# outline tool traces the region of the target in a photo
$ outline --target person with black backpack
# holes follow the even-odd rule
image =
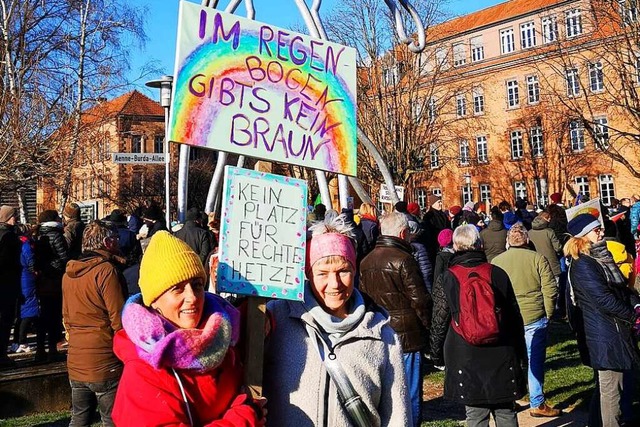
[[[456,252],[451,259],[449,268],[434,284],[432,297],[434,302],[433,320],[431,331],[431,357],[434,365],[446,365],[444,397],[465,404],[467,426],[472,427],[488,426],[490,414],[495,418],[496,427],[513,427],[518,425],[514,402],[526,393],[526,379],[522,368],[526,360],[526,352],[523,322],[509,277],[502,269],[487,263],[479,233],[474,224],[457,227],[453,235],[453,247]]]

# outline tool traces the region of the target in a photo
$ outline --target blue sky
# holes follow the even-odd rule
[[[159,77],[164,74],[173,75],[176,32],[179,0],[137,0],[137,4],[146,6],[148,11],[145,28],[147,35],[149,39],[144,49],[137,49],[131,56],[132,61],[130,74],[130,79],[134,80],[140,75],[142,67],[150,61],[155,61],[162,71],[158,74],[135,82],[136,87],[154,98],[158,98],[157,91],[149,91],[144,86],[144,81]],[[257,20],[281,27],[288,28],[302,21],[300,17],[294,0],[254,0]],[[449,0],[446,6],[447,12],[453,16],[464,14],[498,4],[502,0]],[[321,14],[327,14],[340,0],[324,0],[321,9]],[[236,12],[243,16],[245,12],[243,4]],[[225,6],[229,0],[220,0],[220,5]],[[307,0],[307,4],[311,4],[311,0]]]

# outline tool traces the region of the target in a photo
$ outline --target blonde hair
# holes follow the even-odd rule
[[[590,255],[590,248],[592,244],[588,238],[584,237],[571,237],[564,246],[563,251],[565,256],[570,257],[574,259],[578,259],[580,255]]]
[[[376,210],[374,206],[370,204],[366,203],[362,203],[359,209],[359,214],[362,215],[368,215],[374,217],[376,217]]]

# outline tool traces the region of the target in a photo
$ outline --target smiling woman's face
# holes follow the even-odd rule
[[[150,306],[155,309],[164,317],[179,328],[186,329],[192,329],[197,327],[202,317],[204,302],[204,285],[200,279],[191,279],[187,281],[179,283],[166,291],[155,301]]]
[[[340,256],[330,257],[319,259],[312,267],[311,284],[312,291],[317,301],[326,312],[336,317],[345,318],[348,313],[348,309],[347,302],[353,293],[354,281],[354,270],[350,263]]]

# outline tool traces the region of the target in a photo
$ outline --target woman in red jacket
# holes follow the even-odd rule
[[[141,262],[139,282],[141,293],[133,296],[127,301],[122,314],[123,329],[114,337],[114,350],[125,365],[116,396],[112,417],[117,426],[206,426],[243,427],[264,426],[263,401],[257,402],[242,392],[242,368],[235,347],[239,334],[239,312],[219,296],[203,292],[206,275],[199,257],[183,242],[164,230],[153,236]]]

